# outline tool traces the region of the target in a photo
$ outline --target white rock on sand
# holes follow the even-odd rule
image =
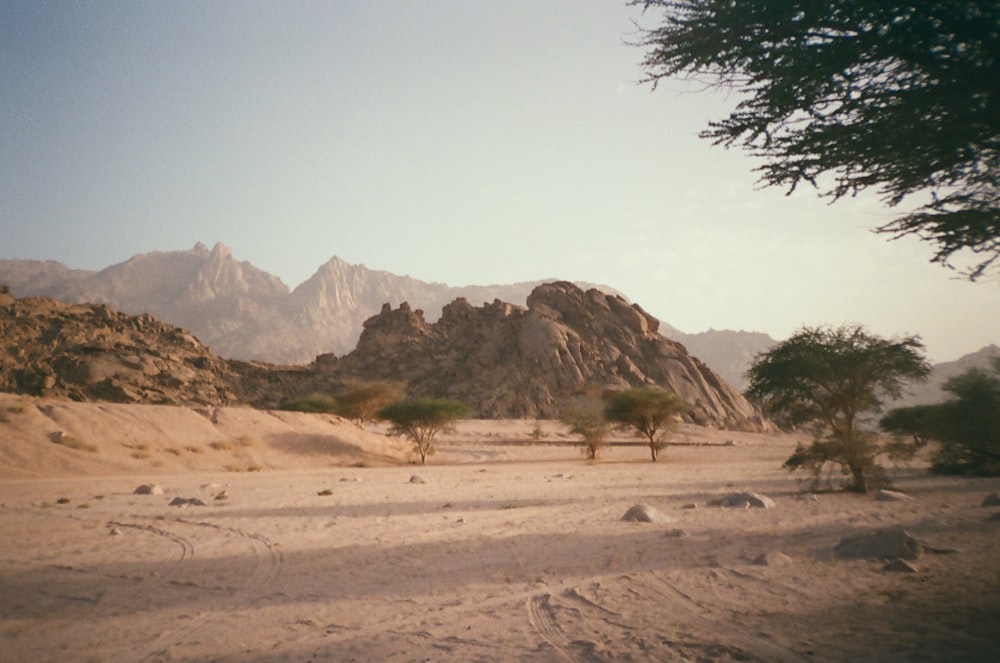
[[[1000,660],[1000,577],[995,573],[997,525],[984,523],[979,496],[996,491],[996,480],[929,475],[925,464],[894,471],[895,484],[918,499],[891,503],[834,491],[817,502],[786,501],[748,516],[743,510],[681,507],[690,503],[709,503],[731,483],[763,495],[793,495],[802,484],[780,466],[796,447],[793,436],[740,434],[685,426],[680,433],[695,444],[675,447],[655,464],[642,444],[609,447],[592,463],[562,437],[537,444],[510,444],[509,440],[528,439],[535,422],[462,422],[419,470],[428,482],[417,489],[407,483],[418,459],[406,444],[328,417],[220,410],[216,422],[181,408],[125,408],[63,403],[11,413],[0,425],[0,643],[4,663],[52,660],[317,661],[475,661],[518,660],[907,661]],[[946,543],[962,553],[921,556],[919,574],[882,572],[880,563],[823,559],[839,540],[898,524],[916,540]],[[174,495],[209,497],[225,488],[230,499],[207,507],[179,509],[131,494],[138,482],[157,479]],[[679,521],[666,527],[622,522],[620,516],[636,503],[653,506]],[[47,439],[51,428],[98,447],[95,452],[66,448]],[[336,483],[344,475],[363,477],[363,482]],[[776,550],[794,561],[781,567]],[[771,564],[754,565],[762,550]],[[22,405],[0,397],[0,408]],[[317,495],[334,484],[333,497]]]

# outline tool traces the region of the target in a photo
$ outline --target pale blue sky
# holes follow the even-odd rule
[[[734,99],[673,82],[653,91],[639,84],[641,51],[624,43],[635,34],[632,20],[656,24],[619,0],[460,0],[47,2],[1,0],[0,10],[0,258],[55,259],[75,268],[98,269],[140,253],[224,242],[240,258],[279,276],[293,289],[334,254],[352,263],[452,285],[503,283],[552,277],[604,283],[619,289],[661,319],[687,332],[726,328],[763,331],[781,339],[803,324],[861,322],[879,334],[920,333],[936,361],[948,360],[1000,340],[1000,290],[995,282],[972,285],[929,263],[931,249],[915,241],[887,242],[869,230],[892,217],[872,195],[829,205],[808,191],[787,197],[779,190],[756,190],[753,162],[740,152],[715,148],[695,136],[708,119],[722,116]]]

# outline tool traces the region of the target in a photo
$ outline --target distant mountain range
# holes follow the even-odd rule
[[[523,306],[532,289],[552,279],[501,285],[453,287],[350,264],[334,256],[310,278],[291,291],[279,278],[233,257],[231,250],[220,242],[211,249],[200,243],[190,250],[141,254],[99,271],[75,270],[55,261],[0,260],[0,280],[17,297],[43,295],[73,303],[104,303],[129,314],[148,313],[162,321],[188,329],[217,354],[228,358],[286,364],[306,364],[321,354],[344,355],[355,348],[365,320],[379,312],[384,304],[396,306],[406,302],[414,309],[423,310],[426,321],[435,322],[444,306],[461,297],[474,304],[500,301]],[[751,357],[763,344],[775,342],[764,334],[710,331],[703,334],[687,334],[663,324],[664,335],[704,352],[704,357],[692,351],[733,384],[740,387],[739,357]],[[608,286],[577,282],[584,289],[595,288],[610,294],[623,294]]]
[[[365,321],[380,312],[385,303],[395,308],[406,302],[431,324],[439,318],[443,307],[461,297],[474,305],[499,301],[522,306],[534,288],[557,278],[504,285],[453,287],[350,264],[334,256],[293,291],[279,278],[233,257],[231,250],[221,243],[211,248],[199,243],[190,250],[141,254],[99,271],[71,269],[56,261],[0,260],[0,284],[6,284],[15,297],[42,295],[73,303],[107,304],[120,311],[133,314],[149,313],[159,320],[188,329],[219,356],[235,359],[297,365],[307,364],[323,353],[342,356],[355,349]],[[661,322],[660,334],[679,343],[739,391],[746,387],[744,374],[753,357],[778,342],[761,332],[717,330],[688,334]],[[623,295],[609,286],[577,282],[581,288]],[[918,386],[924,399],[944,381],[933,378],[929,389]]]

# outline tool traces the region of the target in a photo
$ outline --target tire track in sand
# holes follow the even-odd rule
[[[194,541],[210,535],[201,545],[205,547],[225,545],[234,538],[243,544],[247,544],[251,552],[249,567],[246,563],[246,556],[241,554],[226,561],[224,569],[227,574],[237,570],[241,576],[232,587],[206,587],[192,582],[176,584],[177,588],[186,591],[193,591],[209,595],[210,605],[202,608],[200,616],[179,615],[185,622],[156,635],[155,639],[142,647],[136,657],[137,661],[168,660],[172,658],[171,650],[181,648],[186,644],[198,642],[200,637],[239,610],[255,604],[257,600],[264,598],[264,590],[275,581],[280,574],[284,559],[280,548],[264,535],[205,521],[197,521],[178,518],[169,521],[178,527],[190,529]],[[193,544],[190,557],[194,557],[198,549]],[[166,534],[182,538],[173,531]],[[220,589],[224,595],[219,597]]]
[[[536,631],[555,651],[561,660],[572,663],[577,660],[569,649],[569,641],[558,627],[554,611],[551,605],[552,594],[547,593],[531,595],[527,602],[527,607],[529,622]]]
[[[771,641],[765,634],[758,638],[751,633],[746,633],[730,615],[720,615],[715,605],[698,600],[683,590],[676,578],[668,577],[674,574],[648,573],[638,577],[630,575],[622,578],[627,581],[628,590],[635,595],[661,604],[660,610],[668,613],[676,620],[693,629],[705,639],[704,646],[714,649],[720,646],[742,660],[755,660],[770,663],[789,663],[809,660],[802,655]]]

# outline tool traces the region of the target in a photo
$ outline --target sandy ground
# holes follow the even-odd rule
[[[0,395],[0,661],[1000,661],[1000,522],[988,519],[1000,510],[981,506],[984,496],[1000,489],[1000,480],[931,477],[920,464],[894,470],[898,488],[913,499],[893,502],[835,492],[802,500],[803,483],[779,467],[796,442],[793,436],[738,434],[685,427],[655,465],[643,446],[622,444],[605,450],[597,462],[587,461],[556,424],[544,422],[541,442],[527,442],[535,422],[463,422],[424,466],[411,464],[407,446],[333,418],[236,410],[204,411],[46,402]],[[952,554],[923,554],[912,573],[885,571],[882,560],[834,561],[829,552],[846,536],[897,524],[928,545],[959,550]],[[777,503],[771,509],[731,509],[712,504],[737,489],[762,492]],[[671,522],[623,523],[622,515],[637,502],[659,510]],[[136,485],[162,485],[163,495],[134,495]],[[177,497],[202,499],[206,506],[168,506]]]

